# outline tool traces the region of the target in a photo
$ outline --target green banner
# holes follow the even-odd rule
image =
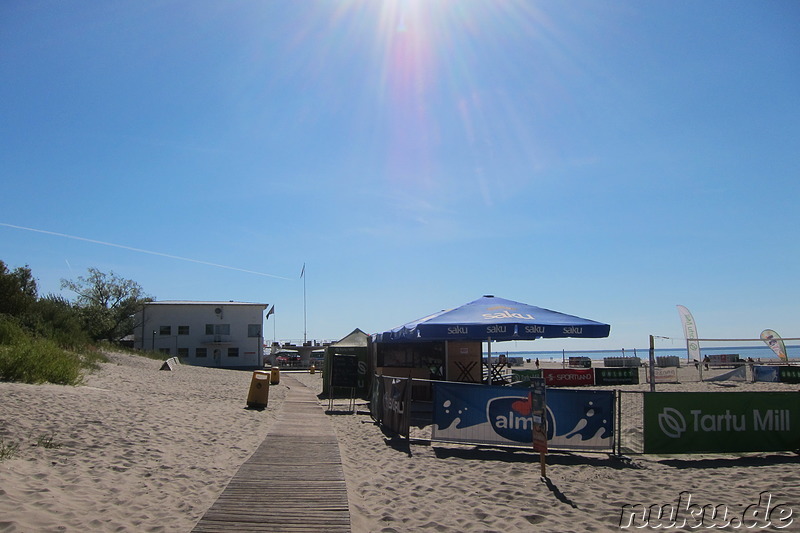
[[[794,366],[781,366],[778,371],[779,377],[779,382],[790,383],[800,383],[800,367]]]
[[[595,385],[612,385],[639,384],[639,367],[616,367],[614,368],[595,368]]]
[[[536,370],[531,369],[523,370],[519,370],[512,368],[511,371],[511,376],[518,379],[525,379],[538,378],[542,377],[542,370],[537,368]]]
[[[511,387],[529,387],[532,379],[538,378],[542,377],[542,369],[512,369],[512,380]]]
[[[800,394],[796,392],[691,392],[685,393],[667,392],[644,394],[644,453],[678,453],[777,451],[790,451],[800,448]]]

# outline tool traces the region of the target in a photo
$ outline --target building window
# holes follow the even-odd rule
[[[239,348],[237,347],[229,347],[228,350],[228,357],[238,357],[239,355]]]
[[[159,352],[163,354],[169,355],[170,353],[170,348],[159,348]]]
[[[260,337],[261,335],[261,325],[259,324],[249,324],[248,327],[248,337]]]
[[[205,324],[205,335],[230,335],[230,324]]]
[[[207,348],[203,347],[201,348],[196,348],[195,351],[195,357],[199,358],[203,358],[207,357]]]
[[[177,352],[177,356],[180,357],[187,358],[189,355],[189,349],[187,348],[178,348]]]
[[[178,326],[178,335],[189,335],[190,333],[190,327],[187,325],[183,326]]]
[[[171,326],[165,326],[161,325],[159,329],[159,335],[166,336],[171,335]]]

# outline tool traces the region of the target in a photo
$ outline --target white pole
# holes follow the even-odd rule
[[[304,289],[304,345],[307,340],[307,318],[306,295],[306,279],[304,275],[303,279]]]
[[[305,264],[304,262],[301,272],[301,276],[300,276],[303,280],[303,291],[304,297],[303,295],[304,309],[304,333],[303,344],[305,345],[307,338],[307,322],[306,299],[306,287],[305,268]]]

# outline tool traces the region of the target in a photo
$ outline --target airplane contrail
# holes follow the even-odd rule
[[[112,243],[56,232],[26,227],[0,222],[0,226],[27,231],[67,238],[91,243],[114,247],[127,250],[179,260],[242,272],[257,275],[291,281],[294,279],[281,276],[225,265],[194,259],[153,251]]]

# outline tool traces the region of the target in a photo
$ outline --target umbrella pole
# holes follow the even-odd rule
[[[491,338],[487,338],[487,349],[488,355],[487,362],[488,366],[487,381],[488,385],[491,385],[492,381],[492,373],[491,350]]]

